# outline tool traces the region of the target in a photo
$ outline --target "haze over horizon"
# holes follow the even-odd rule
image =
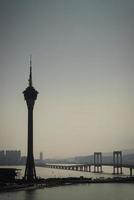
[[[0,150],[5,149],[20,149],[22,154],[26,154],[27,142],[27,106],[22,93],[28,84],[29,68],[29,55],[32,54],[33,72],[33,84],[35,88],[39,93],[34,109],[34,150],[36,158],[41,150],[44,154],[44,158],[59,157],[66,157],[91,154],[95,151],[110,152],[114,150],[127,149],[133,149],[134,145],[134,39],[134,0],[38,0],[22,0],[0,0],[0,23],[1,27],[0,34],[0,89],[1,93],[0,132]]]

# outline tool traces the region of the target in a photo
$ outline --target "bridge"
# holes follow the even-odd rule
[[[60,164],[43,164],[37,165],[43,167],[56,169],[69,170],[75,171],[90,172],[99,173],[103,173],[102,167],[105,166],[112,166],[113,168],[113,174],[116,175],[122,174],[122,168],[128,168],[130,171],[130,176],[133,176],[132,171],[134,168],[134,164],[126,164],[122,162],[122,152],[120,151],[114,151],[113,154],[113,162],[110,163],[102,162],[102,153],[100,152],[95,152],[94,155],[94,161],[93,163],[79,164],[66,165]],[[91,171],[91,166],[94,169],[92,170]]]

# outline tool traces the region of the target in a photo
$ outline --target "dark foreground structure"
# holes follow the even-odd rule
[[[0,183],[10,182],[11,183],[15,182],[16,178],[17,175],[19,170],[15,168],[0,168]]]
[[[82,176],[80,177],[76,177],[58,178],[38,179],[33,183],[27,183],[22,179],[17,179],[13,182],[7,183],[4,182],[0,183],[0,192],[17,191],[28,190],[41,189],[39,188],[53,187],[70,185],[79,184],[93,184],[114,183],[133,183],[134,185],[134,177],[123,177],[105,178],[102,177],[94,179],[90,178],[86,178]]]
[[[38,93],[34,88],[32,85],[32,62],[30,57],[30,72],[29,81],[29,85],[25,90],[23,93],[27,104],[28,112],[28,139],[27,156],[26,167],[25,171],[24,180],[30,183],[34,182],[36,179],[36,175],[34,159],[33,152],[33,110],[35,101],[37,98]]]

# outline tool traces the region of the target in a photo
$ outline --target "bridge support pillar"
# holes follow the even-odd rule
[[[87,165],[82,166],[84,167],[84,172],[87,172]]]
[[[132,176],[132,168],[130,168],[130,176]]]
[[[94,152],[94,173],[102,173],[102,153],[100,152]]]
[[[114,151],[113,154],[113,174],[122,174],[122,152],[120,151]]]
[[[91,172],[91,165],[88,165],[88,172]]]
[[[91,166],[89,166],[89,172],[91,172]]]
[[[83,171],[83,166],[80,166],[80,171]]]

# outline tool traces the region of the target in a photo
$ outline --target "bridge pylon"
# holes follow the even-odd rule
[[[94,173],[102,173],[102,153],[100,152],[94,152]]]
[[[122,151],[114,151],[113,154],[113,174],[122,174]]]

